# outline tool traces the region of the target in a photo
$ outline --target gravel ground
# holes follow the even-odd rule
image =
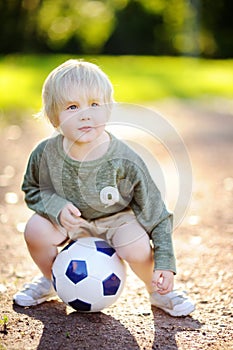
[[[232,271],[233,225],[232,219],[233,165],[232,155],[233,137],[233,120],[232,109],[229,101],[218,100],[199,103],[194,101],[182,102],[170,100],[153,106],[165,115],[183,137],[191,158],[193,173],[193,195],[189,209],[184,219],[174,233],[174,241],[178,266],[177,285],[186,290],[197,303],[196,310],[188,317],[174,318],[167,315],[162,311],[150,306],[142,284],[129,270],[125,288],[121,296],[115,304],[99,313],[93,314],[80,314],[67,307],[57,298],[36,307],[28,308],[21,308],[12,304],[12,296],[23,284],[31,279],[38,272],[27,252],[22,233],[24,224],[31,213],[25,206],[22,194],[19,189],[30,148],[49,132],[35,121],[27,122],[20,127],[12,126],[2,129],[1,133],[0,144],[2,150],[0,158],[0,312],[0,349],[16,350],[81,349],[149,349],[199,349],[228,350],[233,349]]]

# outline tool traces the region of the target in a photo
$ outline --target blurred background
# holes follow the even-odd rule
[[[38,111],[40,104],[41,87],[46,76],[54,67],[71,57],[84,58],[98,64],[109,76],[115,86],[115,99],[121,102],[145,103],[171,97],[185,99],[202,98],[220,96],[231,99],[233,95],[233,28],[232,18],[233,4],[231,0],[94,0],[0,0],[0,117],[2,122],[15,120],[19,122],[29,114]]]
[[[145,55],[187,55],[217,58],[228,58],[232,56],[232,44],[233,28],[232,23],[233,3],[229,0],[168,0],[75,0],[7,0],[0,0],[1,37],[0,44],[0,52],[4,54],[15,53],[57,53],[86,54],[122,54]]]

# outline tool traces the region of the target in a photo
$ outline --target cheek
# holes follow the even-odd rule
[[[75,118],[71,115],[63,115],[61,114],[59,118],[60,127],[64,128],[68,128],[72,127],[75,123]]]
[[[98,114],[99,116],[99,118],[98,119],[102,121],[100,122],[106,123],[110,118],[110,111],[105,108],[104,108],[100,110]]]
[[[66,124],[68,124],[66,120],[60,120],[59,128],[63,131],[66,131],[68,127],[68,125]]]
[[[72,137],[73,133],[75,129],[74,125],[73,124],[70,120],[64,120],[60,122],[59,129],[62,134],[68,137]]]

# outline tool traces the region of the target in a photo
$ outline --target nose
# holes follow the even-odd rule
[[[80,118],[81,121],[90,120],[91,119],[90,116],[86,115],[81,115]]]
[[[79,113],[80,113],[80,120],[84,121],[86,120],[90,120],[91,118],[91,113],[90,108],[82,108]]]

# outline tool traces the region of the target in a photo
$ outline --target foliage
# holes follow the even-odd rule
[[[231,15],[233,8],[233,2],[229,0],[165,0],[59,0],[12,0],[8,1],[0,0],[0,19],[1,23],[0,40],[0,52],[5,54],[13,52],[35,53],[42,52],[64,52],[74,54],[133,54],[166,55],[184,55],[210,57],[232,57],[233,52],[232,45],[233,29]]]
[[[8,317],[5,315],[4,314],[0,320],[1,331],[0,332],[6,335],[8,334],[7,326],[8,322]]]
[[[93,51],[100,50],[111,32],[113,24],[113,13],[112,8],[103,2],[99,1],[89,1],[81,0],[73,2],[68,0],[59,0],[55,2],[52,0],[46,0],[48,1],[43,1],[38,13],[38,25],[40,33],[44,38],[49,47],[56,49],[57,48],[62,48],[72,37],[76,38],[81,47],[84,51],[90,49]]]

